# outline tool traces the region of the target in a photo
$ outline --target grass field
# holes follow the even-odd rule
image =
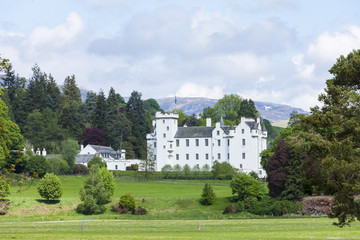
[[[10,222],[0,224],[0,238],[3,239],[264,239],[360,239],[360,226],[357,222],[350,227],[340,229],[331,225],[331,220],[327,218],[296,218],[284,219],[257,219],[235,220],[149,220],[146,221],[142,220],[133,221],[129,220],[88,220],[84,222],[79,220],[70,221],[28,222],[22,223]]]
[[[11,194],[8,198],[11,203],[8,213],[0,218],[0,239],[360,239],[360,226],[357,221],[349,227],[341,229],[332,225],[333,220],[326,218],[274,218],[256,217],[246,214],[222,215],[222,211],[229,202],[231,195],[231,190],[229,186],[229,181],[222,181],[208,180],[212,185],[217,197],[216,203],[211,206],[202,206],[198,201],[205,181],[188,180],[148,182],[123,181],[120,177],[116,182],[116,190],[113,198],[113,202],[108,204],[106,212],[100,215],[84,216],[76,213],[74,209],[79,203],[79,190],[86,178],[71,176],[68,177],[60,177],[65,190],[60,202],[49,204],[41,200],[36,190],[37,181],[28,191]],[[130,214],[118,214],[110,211],[111,205],[118,200],[121,195],[130,191],[136,198],[137,204],[148,210],[148,215],[138,216]],[[197,230],[200,223],[201,231]],[[83,225],[84,232],[81,231]]]
[[[228,203],[228,198],[231,197],[231,190],[229,186],[229,181],[221,181],[209,180],[217,196],[217,202],[211,206],[203,206],[198,201],[200,197],[205,181],[186,180],[149,182],[121,181],[121,177],[116,183],[116,188],[112,203],[106,205],[107,209],[105,213],[95,217],[105,219],[216,219],[223,218],[222,211]],[[63,184],[64,192],[60,202],[55,204],[48,204],[41,199],[36,189],[37,181],[29,190],[18,193],[11,194],[8,198],[11,203],[10,208],[6,216],[0,216],[0,222],[9,221],[34,221],[57,220],[77,220],[82,219],[82,215],[76,213],[74,209],[80,202],[79,190],[86,178],[82,177],[68,176],[70,177],[60,177]],[[130,214],[119,215],[110,211],[111,205],[117,201],[121,195],[128,192],[132,193],[136,200],[138,205],[148,210],[148,214],[143,216],[134,216]]]

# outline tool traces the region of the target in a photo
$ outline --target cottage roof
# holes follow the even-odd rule
[[[111,147],[104,146],[94,145],[90,145],[92,148],[98,152],[114,152],[114,149]]]
[[[215,127],[179,127],[176,133],[175,138],[211,138],[212,136],[212,132]]]
[[[75,163],[77,164],[81,164],[88,163],[92,158],[96,156],[96,154],[81,154],[83,155],[78,154],[75,159]]]

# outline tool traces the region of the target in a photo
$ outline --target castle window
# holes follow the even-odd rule
[[[118,169],[118,165],[115,165],[115,169],[117,170]]]
[[[227,156],[227,159],[230,159],[230,154],[228,152]]]
[[[176,146],[179,147],[179,139],[177,139],[176,142]]]
[[[220,135],[220,131],[218,129],[217,134],[218,135]]]
[[[156,148],[156,142],[154,142],[154,148]]]
[[[186,160],[189,160],[189,154],[186,154]]]
[[[195,139],[196,145],[197,146],[199,146],[199,139]]]
[[[262,171],[260,169],[259,171],[259,175],[262,175]]]
[[[222,141],[218,140],[218,146],[221,146],[221,142]]]
[[[208,146],[209,142],[208,139],[205,139],[205,146]]]
[[[196,154],[196,160],[199,160],[199,154]]]
[[[207,161],[209,158],[209,154],[206,154],[205,157]]]
[[[188,148],[189,144],[189,139],[186,139],[186,145]]]
[[[163,137],[166,138],[166,134],[164,132]]]
[[[230,146],[230,140],[228,138],[227,143],[227,145]]]
[[[164,150],[166,147],[164,144],[163,146]]]
[[[243,167],[242,163],[241,165],[240,163],[240,169],[244,168]]]
[[[242,159],[245,159],[245,153],[242,153]]]
[[[174,148],[173,147],[172,143],[171,145],[170,143],[170,149]]]
[[[154,155],[154,160],[156,160],[156,155]]]
[[[218,160],[222,159],[221,158],[221,154],[219,152],[218,154]]]
[[[245,146],[245,139],[242,139],[242,145]]]
[[[165,120],[163,120],[164,125],[165,124]]]
[[[169,126],[167,126],[167,131],[169,131]]]
[[[244,134],[245,130],[243,128],[242,130],[242,134]]]
[[[176,154],[176,160],[179,160],[179,154]]]

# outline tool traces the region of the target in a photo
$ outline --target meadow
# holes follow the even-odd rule
[[[243,213],[228,215],[223,215],[222,211],[229,202],[229,198],[232,196],[228,181],[205,180],[174,180],[145,182],[133,181],[128,178],[118,178],[116,182],[116,189],[112,202],[107,205],[105,214],[86,216],[76,213],[74,209],[80,201],[79,196],[79,190],[85,179],[84,177],[64,176],[61,179],[64,189],[64,193],[60,201],[48,203],[41,199],[36,189],[37,182],[26,191],[11,194],[7,199],[11,202],[10,208],[7,214],[0,217],[0,239],[7,239],[358,239],[360,235],[360,225],[357,221],[349,227],[339,228],[332,225],[333,219],[308,217],[291,218],[281,217],[276,218],[251,216]],[[148,214],[140,216],[129,214],[118,214],[111,211],[111,205],[117,201],[121,195],[128,192],[132,193],[140,206],[148,210]],[[205,182],[211,183],[218,199],[213,206],[202,206],[198,201]]]

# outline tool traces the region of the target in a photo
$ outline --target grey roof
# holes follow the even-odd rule
[[[113,148],[105,146],[93,145],[89,145],[96,150],[98,152],[113,152],[114,150]]]
[[[215,127],[179,127],[176,133],[175,138],[211,138],[212,136],[212,132]]]
[[[225,127],[225,124],[222,116],[221,115],[220,121],[220,125],[221,127]]]
[[[263,132],[268,130],[266,128],[265,125],[266,124],[262,124],[262,130]]]
[[[251,130],[253,129],[257,129],[258,127],[258,123],[254,121],[246,121],[245,123],[249,126]]]
[[[75,163],[78,164],[79,164],[82,163],[80,164],[88,163],[92,158],[96,156],[96,154],[88,154],[80,155],[78,154],[75,159]]]

